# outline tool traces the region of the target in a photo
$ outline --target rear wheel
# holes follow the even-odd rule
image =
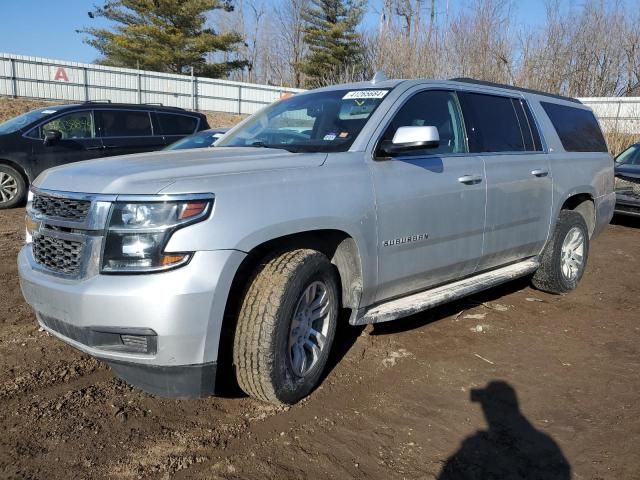
[[[582,215],[577,212],[569,210],[562,210],[560,214],[553,236],[547,245],[542,255],[540,267],[534,275],[532,281],[533,285],[538,289],[552,293],[565,293],[576,288],[585,271],[589,248],[589,236],[586,223]]]
[[[272,257],[261,267],[251,281],[242,302],[235,334],[233,355],[237,379],[241,388],[252,397],[273,403],[293,404],[308,395],[319,382],[327,362],[337,323],[339,295],[337,272],[325,255],[313,250],[302,249],[285,252]]]
[[[26,183],[22,175],[15,169],[7,165],[0,164],[0,209],[11,208],[22,204],[26,196]]]

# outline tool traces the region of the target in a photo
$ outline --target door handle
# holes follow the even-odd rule
[[[548,174],[549,173],[547,169],[536,169],[532,171],[531,170],[531,175],[538,177],[546,177]]]
[[[464,175],[458,178],[458,182],[469,185],[473,185],[482,182],[482,176],[476,175]]]
[[[103,146],[93,146],[89,147],[86,147],[86,150],[100,150],[104,148]]]

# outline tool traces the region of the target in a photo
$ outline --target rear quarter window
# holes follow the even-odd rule
[[[541,102],[541,105],[551,121],[560,139],[565,151],[572,152],[608,152],[606,143],[599,125],[594,115],[590,110],[566,106],[548,102]]]
[[[161,134],[172,135],[188,135],[194,133],[198,125],[198,119],[191,116],[157,112],[157,116]]]

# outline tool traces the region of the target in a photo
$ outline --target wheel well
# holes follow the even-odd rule
[[[319,230],[298,233],[279,237],[260,244],[251,250],[239,268],[233,283],[239,282],[244,287],[248,278],[266,256],[276,251],[282,251],[300,248],[307,248],[319,251],[326,255],[338,270],[342,293],[342,306],[348,308],[357,308],[362,288],[362,275],[360,258],[357,246],[352,237],[340,230]]]
[[[592,235],[595,228],[596,219],[595,218],[595,207],[593,198],[591,195],[582,193],[572,196],[567,199],[562,206],[562,210],[572,210],[581,214],[586,222],[590,237]]]
[[[25,184],[28,189],[30,182],[30,180],[25,170],[18,164],[10,160],[0,158],[0,165],[5,165],[14,168],[17,172],[21,174],[25,182]]]
[[[336,267],[339,275],[342,307],[353,309],[358,308],[362,289],[362,273],[359,252],[356,244],[352,237],[342,231],[336,230],[319,230],[298,233],[273,239],[258,245],[250,251],[237,270],[229,292],[223,320],[218,356],[218,365],[230,365],[232,354],[234,333],[241,302],[248,283],[258,267],[268,255],[274,252],[302,248],[314,249],[325,254]],[[236,381],[227,377],[219,380],[224,384]]]

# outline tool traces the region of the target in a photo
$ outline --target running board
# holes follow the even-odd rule
[[[412,315],[431,308],[475,293],[526,275],[535,271],[539,266],[539,262],[535,260],[527,260],[518,263],[480,274],[442,286],[383,303],[365,310],[364,314],[353,323],[357,325],[385,322]]]

